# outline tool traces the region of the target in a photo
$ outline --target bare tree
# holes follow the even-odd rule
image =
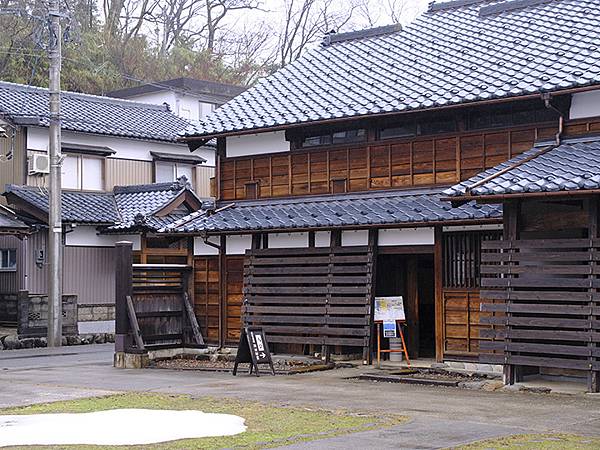
[[[413,19],[420,9],[423,0],[359,0],[357,4],[357,15],[366,22],[366,24],[370,27],[394,23],[405,23]]]
[[[354,0],[340,3],[333,0],[285,0],[285,10],[283,26],[278,34],[278,65],[283,66],[297,59],[309,45],[322,38],[325,33],[341,30],[350,23],[358,3]]]

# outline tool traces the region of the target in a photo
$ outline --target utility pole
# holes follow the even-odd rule
[[[61,48],[62,36],[59,0],[50,0],[48,9],[49,15],[50,39],[48,51],[49,55],[49,104],[50,108],[49,151],[50,169],[49,180],[49,232],[48,301],[49,306],[48,315],[48,325],[47,346],[52,347],[61,346],[62,340],[62,230],[61,207],[61,167],[62,163],[61,146],[60,88],[61,62]]]

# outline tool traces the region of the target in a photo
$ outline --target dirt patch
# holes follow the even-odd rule
[[[189,370],[228,372],[233,371],[234,363],[234,356],[227,358],[207,358],[202,355],[197,356],[187,356],[161,360],[156,360],[152,362],[150,367],[161,369]],[[294,374],[332,369],[336,366],[333,364],[324,364],[321,360],[304,358],[303,359],[285,358],[279,358],[275,357],[273,362],[276,374]],[[250,364],[240,364],[238,368],[238,373],[242,374],[247,373]],[[269,367],[265,365],[260,367],[262,373],[270,373]]]

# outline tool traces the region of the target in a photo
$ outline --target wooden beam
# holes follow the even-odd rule
[[[219,346],[221,347],[225,345],[226,339],[226,333],[227,319],[226,315],[227,309],[226,275],[226,237],[222,235],[220,239],[219,260],[218,264],[219,268]]]
[[[129,321],[131,328],[131,332],[135,341],[138,350],[144,351],[145,347],[139,326],[132,298],[131,296],[127,295],[126,298],[126,302]]]
[[[123,241],[115,244],[116,261],[115,268],[115,352],[124,352],[129,345],[129,323],[128,314],[127,297],[133,295],[132,280],[133,276],[132,269],[132,243]]]
[[[442,235],[442,227],[436,226],[434,233],[434,279],[435,301],[435,354],[437,362],[442,362],[444,359],[445,338],[444,334],[445,324],[445,318],[443,292],[443,278],[442,273],[444,265],[443,262]]]

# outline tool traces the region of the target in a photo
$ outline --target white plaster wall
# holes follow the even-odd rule
[[[227,157],[234,157],[248,155],[262,154],[283,152],[287,152],[290,148],[289,143],[285,139],[285,131],[271,132],[247,135],[226,137],[226,153]]]
[[[348,231],[342,231],[342,246],[361,246],[368,245],[368,230],[352,230]]]
[[[319,232],[315,232],[315,246],[318,247],[329,247],[330,245],[331,233],[328,231],[317,231]]]
[[[199,237],[194,237],[194,255],[200,256],[201,255],[218,255],[218,249],[208,245],[204,243],[203,239]],[[209,241],[219,245],[219,239],[214,237],[209,239]]]
[[[241,255],[245,254],[246,250],[250,249],[252,240],[250,235],[232,235],[226,237],[226,254],[231,255]]]
[[[573,94],[570,112],[570,119],[575,119],[600,116],[600,89]]]
[[[116,158],[137,160],[152,161],[151,151],[185,155],[187,156],[191,154],[199,156],[208,161],[202,165],[209,166],[215,166],[215,160],[214,150],[209,148],[202,148],[191,153],[185,144],[163,142],[149,141],[91,134],[62,131],[62,138],[64,144],[68,143],[107,147],[117,152],[108,158]],[[49,134],[47,128],[37,127],[27,127],[27,146],[29,150],[47,151],[48,147]]]
[[[269,248],[308,248],[308,232],[303,233],[279,233],[269,234],[268,240],[268,244]]]
[[[79,225],[70,232],[65,234],[65,242],[67,246],[105,247],[113,247],[116,242],[123,241],[129,241],[133,243],[133,249],[138,251],[141,247],[139,235],[99,235],[95,226],[85,226]]]
[[[434,228],[404,228],[402,229],[386,229],[378,231],[378,246],[398,246],[421,245],[434,245]]]

